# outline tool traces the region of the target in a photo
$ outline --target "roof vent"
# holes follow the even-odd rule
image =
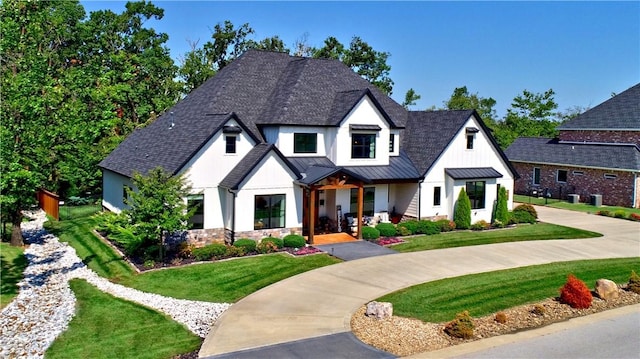
[[[169,129],[170,129],[174,128],[175,124],[174,119],[174,112],[172,112],[174,111],[170,112],[170,122]]]

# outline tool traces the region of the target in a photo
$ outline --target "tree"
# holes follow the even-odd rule
[[[456,224],[456,228],[461,229],[469,229],[471,225],[471,205],[470,200],[464,188],[461,188],[456,203],[454,210],[454,223]]]
[[[2,216],[10,221],[12,225],[11,242],[11,246],[21,246],[24,244],[20,225],[23,217],[22,210],[28,206],[35,203],[35,193],[38,188],[40,181],[37,174],[23,167],[16,162],[12,162],[7,168],[2,168],[2,175],[0,178],[0,192],[2,195],[0,198],[0,204],[2,208]]]
[[[134,189],[127,188],[127,198],[126,203],[130,208],[121,213],[126,218],[131,230],[138,242],[139,251],[149,256],[153,256],[156,248],[162,260],[162,248],[165,236],[188,229],[188,220],[192,213],[188,213],[185,199],[191,190],[183,176],[179,175],[173,176],[167,173],[161,168],[156,168],[144,176],[138,173],[134,174],[133,179]]]
[[[509,215],[507,203],[507,193],[505,187],[500,186],[498,193],[497,201],[494,214],[494,222],[498,223],[498,222],[502,225],[506,225],[509,220]]]
[[[445,102],[445,107],[450,110],[454,110],[475,109],[483,120],[484,120],[485,124],[491,128],[494,127],[496,120],[496,112],[494,108],[496,102],[492,97],[487,98],[481,97],[476,93],[469,93],[467,86],[456,88],[455,89],[449,100]]]
[[[406,109],[410,108],[409,107],[409,106],[413,106],[415,105],[417,100],[418,100],[422,97],[421,96],[415,92],[413,88],[410,88],[405,95],[405,99],[402,105]]]

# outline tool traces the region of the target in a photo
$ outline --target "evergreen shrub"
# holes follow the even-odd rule
[[[296,234],[290,234],[283,237],[283,243],[284,247],[293,248],[300,248],[305,247],[306,243],[304,237],[300,235]]]
[[[367,226],[363,226],[362,229],[362,238],[366,240],[374,240],[379,238],[380,236],[380,231],[377,229],[373,227]]]
[[[455,207],[454,212],[454,221],[457,229],[469,229],[471,225],[471,206],[469,198],[464,188],[461,188]]]
[[[571,273],[568,277],[567,281],[560,291],[560,301],[569,305],[573,308],[582,309],[590,308],[593,298],[591,292],[584,282],[575,277]]]
[[[475,326],[474,327],[473,321],[468,311],[465,311],[457,314],[454,320],[446,324],[444,329],[445,333],[453,337],[465,339],[473,338]]]
[[[282,239],[275,237],[266,237],[261,240],[261,243],[270,242],[268,243],[273,243],[278,249],[283,248],[284,244],[284,242]]]
[[[385,237],[391,237],[396,235],[397,233],[396,226],[391,223],[378,223],[375,228],[380,232],[380,236]]]
[[[233,246],[244,248],[245,252],[245,253],[249,253],[257,251],[256,250],[257,243],[253,240],[248,238],[243,238],[236,240],[233,244]]]
[[[628,289],[631,291],[635,293],[640,294],[640,276],[636,272],[632,270],[631,275],[628,282]]]
[[[416,232],[420,234],[431,235],[437,234],[440,233],[440,226],[435,222],[428,220],[420,220],[419,222],[418,220]]]
[[[221,243],[215,243],[199,248],[193,249],[192,253],[195,260],[200,261],[223,258],[227,252],[227,246]]]

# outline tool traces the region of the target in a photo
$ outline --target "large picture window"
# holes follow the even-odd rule
[[[285,200],[286,196],[283,194],[279,194],[275,195],[255,195],[254,230],[276,228],[285,228]]]
[[[485,195],[486,183],[483,181],[471,181],[466,183],[466,191],[471,203],[471,209],[481,209],[485,208]]]
[[[375,192],[375,187],[365,187],[363,190],[363,215],[370,216],[374,216]],[[358,210],[358,189],[351,189],[350,196],[350,212],[355,214]]]
[[[187,197],[187,211],[189,212],[194,211],[189,221],[191,225],[191,229],[204,229],[204,194],[199,195],[191,195]]]
[[[352,154],[351,158],[375,158],[375,152],[376,134],[358,134],[354,133],[352,136]]]
[[[294,153],[317,153],[317,134],[313,133],[294,133]]]

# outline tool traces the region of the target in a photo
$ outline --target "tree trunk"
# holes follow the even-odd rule
[[[11,240],[10,242],[11,246],[22,246],[24,245],[22,233],[20,225],[21,219],[20,217],[20,222],[19,220],[17,224],[13,220],[12,227]]]

